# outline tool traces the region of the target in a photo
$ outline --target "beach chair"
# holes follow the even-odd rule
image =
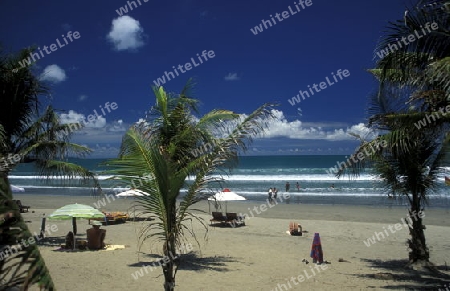
[[[289,231],[290,235],[295,236],[302,236],[302,229],[301,225],[295,222],[290,222],[289,225]]]
[[[212,212],[212,214],[213,218],[211,219],[210,220],[210,221],[211,226],[213,222],[225,223],[227,220],[227,218],[220,212]]]
[[[89,222],[89,224],[91,224],[91,220],[94,221],[98,221],[102,222],[103,225],[107,225],[119,223],[124,223],[129,219],[129,215],[127,213],[123,212],[106,212],[102,211],[102,213],[106,216],[103,218],[92,218],[88,220]]]
[[[111,212],[109,213],[104,213],[105,215],[107,224],[125,223],[128,219],[129,217],[127,213],[123,212]]]
[[[245,216],[240,216],[236,214],[238,213],[226,213],[226,222],[232,225],[233,226],[241,226],[245,225]]]
[[[19,207],[19,209],[21,213],[28,212],[30,207],[31,206],[26,206],[22,205],[21,200],[14,200],[14,201]]]

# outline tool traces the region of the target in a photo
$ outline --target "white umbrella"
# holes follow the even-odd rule
[[[15,186],[14,185],[10,185],[10,187],[13,193],[14,192],[24,192],[25,190],[24,188]]]
[[[212,196],[207,199],[210,201],[226,201],[224,202],[231,201],[239,201],[246,200],[246,198],[242,196],[237,194],[238,193],[233,192],[228,189],[224,189],[223,191],[219,192]],[[225,203],[226,207],[226,213],[227,211],[227,203]]]
[[[143,191],[142,191],[135,189],[132,189],[125,191],[115,195],[118,197],[127,197],[144,196],[148,196],[149,194]]]

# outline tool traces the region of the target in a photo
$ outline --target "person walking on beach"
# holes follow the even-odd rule
[[[301,187],[299,183],[297,181],[296,185],[298,193],[299,192]]]
[[[278,188],[277,190],[277,188],[273,188],[273,198],[274,200],[277,199]]]

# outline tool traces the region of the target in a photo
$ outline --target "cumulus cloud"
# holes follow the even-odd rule
[[[69,112],[60,114],[60,119],[61,123],[65,124],[68,123],[77,123],[75,122],[81,123],[87,128],[101,128],[105,127],[106,123],[106,118],[100,115],[98,116],[92,114],[92,117],[87,117],[83,114],[78,113],[72,110],[69,110]]]
[[[48,81],[54,83],[58,83],[63,81],[66,80],[66,75],[64,70],[57,65],[53,64],[46,67],[43,72],[40,76],[40,80],[44,81]]]
[[[294,140],[347,141],[353,141],[357,140],[350,133],[356,134],[367,140],[374,138],[377,135],[362,123],[349,126],[341,122],[334,123],[328,122],[327,123],[321,122],[316,123],[312,122],[304,123],[299,120],[288,121],[281,110],[272,110],[273,118],[264,121],[269,125],[265,132],[258,136],[258,140],[264,140],[268,141],[283,138]],[[220,127],[216,130],[215,135],[218,137],[225,137],[236,127],[237,121],[223,122]],[[242,113],[240,120],[241,122],[248,116]]]
[[[224,80],[229,81],[236,81],[240,80],[240,76],[239,78],[237,73],[230,73],[224,77]]]
[[[112,26],[110,31],[107,36],[107,38],[114,46],[115,50],[121,51],[124,50],[135,50],[144,45],[143,37],[144,39],[143,29],[138,21],[129,16],[120,16],[112,21]]]
[[[125,124],[124,124],[123,120],[117,120],[119,121],[114,121],[111,125],[109,129],[109,131],[121,132],[125,132],[126,130]]]
[[[278,138],[283,138],[281,137],[297,140],[312,140],[347,141],[355,140],[355,137],[348,133],[352,133],[357,134],[366,139],[370,139],[376,136],[376,134],[368,128],[362,123],[361,123],[343,128],[333,128],[333,123],[327,123],[327,128],[322,127],[323,123],[317,123],[317,125],[310,121],[307,125],[299,120],[288,121],[285,117],[282,111],[276,110],[272,110],[272,113],[275,119],[267,121],[269,125],[265,133],[259,137],[263,139]],[[337,123],[341,126],[343,124]]]
[[[62,113],[58,116],[60,117],[60,122],[63,124],[71,123],[82,122],[84,119],[85,118],[83,114],[76,113],[75,111],[71,110],[70,109],[68,113]]]

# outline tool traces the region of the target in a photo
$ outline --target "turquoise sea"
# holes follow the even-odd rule
[[[398,206],[407,205],[407,201],[399,197],[395,199],[389,198],[381,181],[368,172],[363,174],[356,178],[343,177],[338,179],[326,171],[340,163],[344,161],[349,157],[341,155],[300,155],[298,156],[244,156],[240,158],[238,167],[233,170],[229,176],[223,176],[227,180],[221,185],[216,185],[215,189],[227,188],[245,197],[249,200],[266,200],[269,187],[275,187],[279,189],[279,195],[285,193],[286,182],[290,183],[290,203],[334,204],[355,205],[390,206]],[[68,187],[61,184],[60,178],[54,177],[50,179],[50,184],[43,178],[39,177],[30,165],[20,165],[9,175],[11,184],[24,188],[26,194],[67,195],[78,195],[87,196],[92,195],[93,190],[86,185],[80,184]],[[98,173],[104,193],[111,194],[126,190],[123,186],[114,185],[111,180],[107,180],[108,176],[101,172],[105,169],[98,166],[105,160],[97,159],[76,159],[75,162]],[[443,168],[435,191],[429,195],[429,207],[450,208],[450,186],[446,186],[444,182],[444,176],[447,169]],[[300,185],[300,189],[295,188],[297,181]],[[19,196],[22,193],[14,193]],[[334,184],[334,188],[330,187]]]

